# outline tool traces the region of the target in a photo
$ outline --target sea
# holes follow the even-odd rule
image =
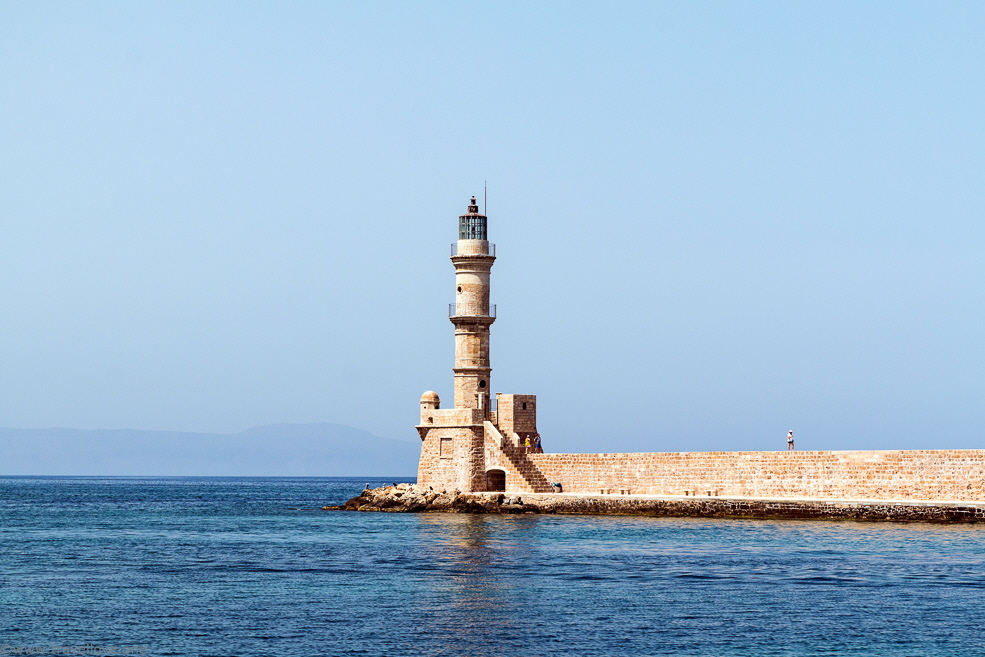
[[[966,525],[582,516],[415,514],[322,511],[357,494],[363,488],[412,478],[232,478],[0,477],[0,655],[31,654],[219,656],[223,657],[347,655],[582,656],[667,655],[713,657],[899,655],[919,657],[985,655],[985,526]]]

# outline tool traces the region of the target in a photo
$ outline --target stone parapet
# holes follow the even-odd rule
[[[471,408],[454,408],[446,409],[434,410],[431,415],[433,422],[428,424],[447,427],[454,426],[466,426],[481,425],[485,419],[486,413],[483,409]]]
[[[811,451],[561,454],[530,454],[526,457],[548,481],[561,483],[565,492],[596,494],[624,493],[649,495],[834,499],[985,501],[985,450],[896,450],[892,451]]]

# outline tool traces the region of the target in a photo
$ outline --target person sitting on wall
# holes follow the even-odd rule
[[[563,488],[561,483],[559,482],[553,482],[555,483],[550,483],[551,488],[552,486],[553,492],[559,493],[563,492]]]

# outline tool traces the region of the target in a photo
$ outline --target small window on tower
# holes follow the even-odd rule
[[[485,388],[486,386],[486,382],[485,380],[481,380],[479,384],[480,389],[481,388]]]
[[[522,410],[527,410],[527,406],[526,402],[523,402],[522,405]]]
[[[457,292],[460,293],[462,292],[462,289],[460,285],[458,288],[457,286]]]

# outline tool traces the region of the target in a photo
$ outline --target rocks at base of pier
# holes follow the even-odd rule
[[[466,493],[458,491],[437,491],[427,486],[400,484],[367,490],[339,506],[326,506],[324,510],[343,510],[389,512],[433,512],[511,514],[523,513],[605,515],[632,515],[678,517],[786,519],[817,519],[883,521],[951,522],[985,522],[985,506],[971,505],[886,502],[849,502],[814,500],[764,500],[708,497],[687,499],[621,496],[488,493]]]
[[[525,503],[520,496],[508,496],[502,493],[465,493],[458,491],[436,491],[429,487],[409,484],[399,484],[372,489],[366,489],[358,496],[349,500],[340,506],[325,506],[324,510],[343,510],[397,512],[425,512],[484,513],[505,513],[544,512],[540,508]]]

